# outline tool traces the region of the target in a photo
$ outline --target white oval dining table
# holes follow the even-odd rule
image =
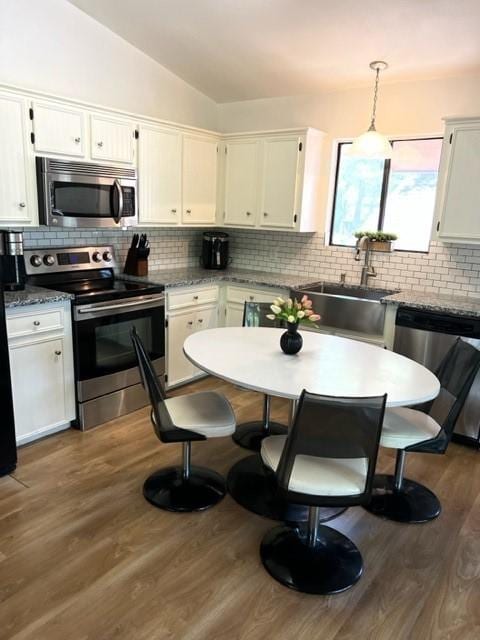
[[[439,382],[435,375],[423,366],[403,356],[377,346],[355,340],[308,331],[303,332],[303,349],[294,356],[283,354],[278,343],[284,329],[270,328],[227,327],[206,330],[189,335],[184,344],[184,353],[189,360],[203,371],[248,389],[297,401],[303,389],[316,394],[349,397],[361,397],[387,394],[387,407],[421,404],[435,398],[439,392]]]
[[[284,329],[272,328],[229,327],[206,330],[190,335],[184,343],[184,353],[191,362],[203,371],[247,389],[292,400],[294,407],[303,389],[316,394],[347,397],[379,396],[387,393],[387,406],[416,405],[433,399],[439,394],[440,384],[435,375],[421,365],[403,356],[370,344],[350,339],[308,331],[302,332],[304,348],[295,356],[283,354],[278,343]],[[308,509],[300,505],[289,504],[278,492],[274,474],[263,465],[259,454],[244,457],[230,469],[227,480],[229,492],[236,501],[250,511],[276,520],[303,522],[308,518]],[[325,508],[322,515],[323,522],[335,517],[345,509]]]

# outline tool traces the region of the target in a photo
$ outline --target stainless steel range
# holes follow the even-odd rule
[[[114,271],[116,266],[113,248],[109,246],[96,247],[50,248],[24,251],[28,283],[73,294],[72,313],[77,405],[77,425],[80,429],[85,430],[146,405],[148,401],[141,385],[130,335],[131,328],[135,326],[150,355],[159,376],[163,376],[165,369],[165,314],[164,287],[116,277]]]

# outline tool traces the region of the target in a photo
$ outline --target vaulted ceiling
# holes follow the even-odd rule
[[[389,61],[390,69],[382,75],[385,82],[449,75],[480,67],[480,0],[68,0],[193,86],[218,102],[300,94],[310,94],[364,85],[374,80],[368,62],[378,59]]]

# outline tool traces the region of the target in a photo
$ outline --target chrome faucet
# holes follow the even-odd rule
[[[372,252],[370,246],[370,242],[369,237],[365,235],[358,240],[356,246],[355,260],[360,261],[360,256],[362,249],[365,253],[364,265],[362,267],[360,284],[368,287],[368,279],[371,277],[376,277],[377,275],[375,268],[372,263]]]

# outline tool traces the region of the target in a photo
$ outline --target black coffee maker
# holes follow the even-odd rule
[[[0,278],[3,284],[3,288],[7,291],[23,290],[25,287],[26,276],[24,259],[23,232],[5,230],[0,232]]]
[[[228,264],[229,238],[228,234],[223,232],[209,231],[203,233],[202,262],[203,267],[207,269],[216,269],[221,270],[226,268]]]

